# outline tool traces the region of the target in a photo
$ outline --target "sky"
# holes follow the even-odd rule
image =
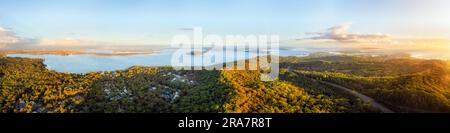
[[[399,40],[427,40],[434,39],[445,40],[450,38],[450,1],[438,0],[213,0],[209,1],[201,0],[135,0],[131,1],[119,0],[1,0],[0,5],[0,48],[15,44],[28,45],[67,45],[100,43],[125,45],[138,44],[152,45],[169,43],[173,36],[179,34],[188,34],[186,29],[202,26],[204,34],[217,34],[221,35],[236,34],[250,35],[269,34],[279,35],[281,40],[287,40],[286,43],[310,42],[327,40],[337,43],[349,43],[388,42],[392,44],[399,43]]]

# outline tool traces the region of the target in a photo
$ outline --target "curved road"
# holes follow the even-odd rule
[[[384,113],[395,113],[395,112],[389,109],[377,102],[373,99],[365,95],[353,90],[347,88],[336,84],[324,81],[319,81],[320,82],[334,87],[345,91],[350,93],[362,99],[363,101],[371,103],[371,104],[373,107],[378,109]],[[319,80],[315,80],[317,81]]]
[[[374,99],[367,96],[358,92],[340,85],[325,81],[318,80],[312,79],[313,80],[318,81],[324,84],[330,85],[331,86],[345,91],[360,98],[361,99],[365,102],[370,102],[373,107],[378,109],[384,113],[395,113],[395,112],[391,110],[379,103],[374,100]],[[290,66],[288,66],[288,72],[292,72]]]

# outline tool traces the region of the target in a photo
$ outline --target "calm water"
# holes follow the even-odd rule
[[[71,55],[67,56],[53,55],[38,55],[16,54],[11,54],[7,56],[12,57],[18,57],[35,58],[39,58],[44,59],[44,63],[46,64],[48,69],[53,70],[60,72],[83,73],[89,72],[104,71],[108,71],[124,69],[128,68],[132,66],[171,66],[171,62],[172,56],[176,49],[164,49],[159,52],[160,53],[142,55],[124,56],[106,56],[84,55]],[[297,50],[279,49],[279,56],[307,56],[310,52],[306,50]],[[257,54],[248,54],[248,51],[247,54],[238,56],[227,55],[223,61],[224,62],[218,62],[211,60],[216,64],[255,57]],[[196,56],[188,54],[184,55],[188,57],[199,58],[201,59],[201,56]]]

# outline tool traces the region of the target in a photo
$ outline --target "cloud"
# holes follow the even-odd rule
[[[20,40],[21,39],[15,36],[14,32],[11,31],[2,27],[0,27],[0,49],[8,47],[10,45],[18,43]]]
[[[67,38],[63,38],[65,39],[41,39],[39,45],[80,45],[81,43],[81,41],[77,39]]]
[[[290,43],[297,45],[300,45],[304,47],[331,48],[341,48],[343,49],[348,48],[352,49],[357,48],[378,48],[386,50],[394,50],[427,51],[443,51],[448,52],[450,49],[450,40],[448,37],[438,36],[406,36],[396,35],[392,36],[387,34],[375,33],[354,33],[349,31],[352,25],[351,23],[350,23],[340,25],[331,27],[322,32],[314,32],[304,33],[308,36],[305,38],[298,39]],[[352,44],[350,45],[340,45],[342,44]]]
[[[370,33],[366,34],[358,33],[352,33],[348,32],[348,30],[351,26],[353,24],[349,23],[345,23],[347,24],[344,24],[328,28],[326,31],[322,32],[310,32],[305,34],[313,37],[310,37],[298,40],[329,40],[346,43],[353,43],[372,42],[390,42],[391,40],[391,36],[386,34],[376,33]]]
[[[183,31],[193,31],[195,29],[193,28],[178,28],[178,30]]]
[[[103,43],[106,44],[106,42],[102,42],[90,41],[76,39],[68,38],[64,38],[62,39],[58,38],[54,39],[42,38],[25,38],[17,36],[16,36],[14,32],[8,29],[1,27],[0,28],[0,50],[8,50],[17,49],[28,48],[52,46],[52,47],[56,46],[61,47],[75,46],[96,45]]]

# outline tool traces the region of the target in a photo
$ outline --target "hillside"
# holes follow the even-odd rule
[[[370,96],[399,112],[450,112],[450,83],[449,76],[450,74],[448,62],[437,60],[424,60],[404,57],[400,58],[353,56],[326,56],[328,57],[308,58],[300,59],[303,61],[298,62],[299,59],[286,58],[281,65],[284,67],[291,67],[296,74],[306,77],[335,83],[355,90]],[[290,63],[290,60],[297,60],[298,63]]]
[[[449,67],[446,62],[435,60],[423,60],[405,57],[393,57],[389,58],[381,57],[353,56],[325,56],[291,57],[281,57],[281,67],[279,79],[271,82],[263,82],[259,80],[259,71],[233,71],[229,70],[213,71],[176,71],[169,67],[132,67],[125,70],[80,74],[60,73],[48,70],[42,60],[38,59],[16,58],[0,58],[0,112],[57,112],[61,113],[70,112],[212,112],[235,113],[325,113],[338,112],[342,113],[357,112],[380,112],[368,103],[349,93],[323,83],[322,81],[338,84],[368,96],[397,112],[450,112],[449,97]]]

